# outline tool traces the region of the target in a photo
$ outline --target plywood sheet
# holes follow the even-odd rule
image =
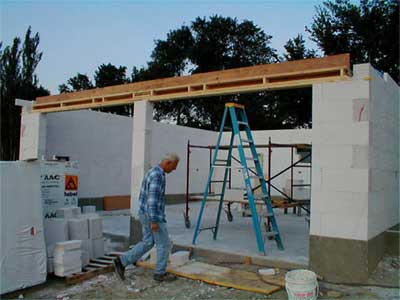
[[[242,270],[235,270],[230,268],[217,266],[201,262],[190,261],[189,263],[179,267],[168,267],[167,271],[178,276],[195,280],[199,280],[210,284],[238,289],[247,291],[260,293],[269,295],[283,288],[282,286],[270,284],[263,280],[263,277],[256,273]],[[147,262],[138,262],[138,265],[145,268],[154,268],[154,265]]]

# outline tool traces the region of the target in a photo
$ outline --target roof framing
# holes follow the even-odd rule
[[[262,65],[196,74],[188,76],[174,77],[126,84],[42,97],[38,97],[32,111],[41,112],[54,112],[130,104],[142,100],[156,101],[186,99],[191,98],[254,92],[266,90],[296,88],[311,86],[315,83],[343,80],[347,79],[350,74],[350,54],[342,54],[317,58]]]

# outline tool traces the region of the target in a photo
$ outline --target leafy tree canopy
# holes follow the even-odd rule
[[[33,100],[39,96],[49,95],[49,91],[43,87],[39,86],[38,79],[35,73],[36,68],[42,57],[42,52],[38,51],[40,39],[39,34],[32,35],[31,27],[29,27],[25,35],[22,45],[21,44],[21,38],[15,37],[11,45],[2,49],[3,43],[0,42],[0,90],[1,112],[1,135],[0,160],[17,160],[19,151],[20,123],[20,118],[21,108],[15,105],[15,99]]]
[[[382,71],[387,72],[396,80],[400,83],[399,72],[399,2],[396,0],[360,0],[360,4],[357,5],[347,0],[337,0],[333,1],[329,0],[318,6],[311,27],[306,29],[311,35],[311,39],[323,50],[326,55],[330,55],[349,52],[353,64],[370,62],[376,68]]]

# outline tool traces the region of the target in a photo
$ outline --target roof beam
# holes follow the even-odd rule
[[[348,53],[320,58],[317,58],[262,65],[196,74],[188,76],[174,77],[106,87],[43,97],[38,97],[32,111],[41,112],[54,112],[130,104],[142,100],[156,101],[186,99],[191,98],[212,96],[254,92],[265,90],[307,87],[315,83],[343,80],[348,78],[350,71],[350,57]]]

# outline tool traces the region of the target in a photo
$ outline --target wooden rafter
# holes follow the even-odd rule
[[[310,86],[315,83],[348,79],[350,69],[350,58],[348,53],[326,57],[255,66],[203,73],[188,76],[174,77],[113,86],[63,94],[39,97],[33,107],[33,111],[42,112],[51,112],[73,110],[130,104],[136,101],[146,100],[153,101],[173,100],[202,97],[251,92],[273,89],[282,89],[304,87]]]

